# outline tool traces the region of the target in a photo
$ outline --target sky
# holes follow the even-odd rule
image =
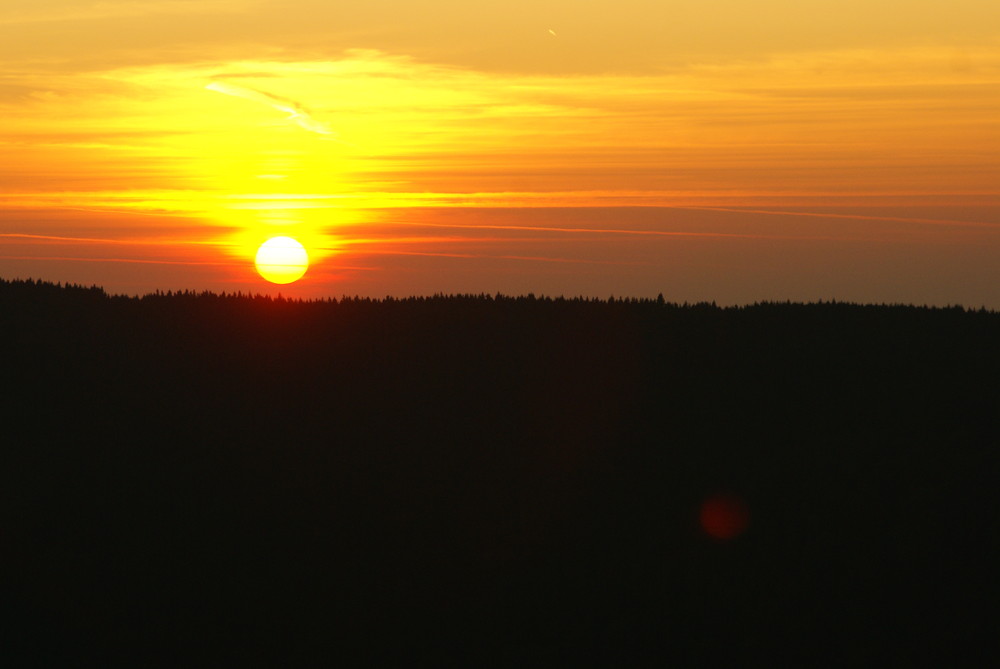
[[[3,0],[0,17],[0,276],[99,285],[113,293],[142,294],[158,290],[237,291],[307,298],[468,293],[654,297],[735,305],[774,300],[821,300],[1000,307],[1000,4],[993,0],[544,0],[495,2],[284,0]],[[302,280],[279,286],[264,281],[253,268],[257,247],[273,236],[292,236],[306,246],[311,265]]]

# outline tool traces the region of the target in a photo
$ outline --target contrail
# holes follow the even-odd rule
[[[213,82],[205,86],[206,89],[264,104],[274,109],[289,114],[288,119],[294,121],[302,128],[308,131],[327,136],[336,137],[337,133],[332,130],[324,123],[313,118],[307,110],[297,102],[252,89],[220,82]]]

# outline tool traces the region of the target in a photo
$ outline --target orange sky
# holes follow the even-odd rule
[[[825,299],[1000,306],[1000,5],[992,0],[921,1],[851,0],[509,2],[479,6],[442,0],[417,4],[390,0],[354,4],[313,0],[156,0],[150,1],[6,0],[0,17],[0,275],[102,285],[114,293],[185,289],[265,292],[308,297],[473,292],[650,296],[729,303]],[[278,288],[263,281],[252,268],[257,245],[276,234],[296,237],[308,248],[313,265],[302,281]]]

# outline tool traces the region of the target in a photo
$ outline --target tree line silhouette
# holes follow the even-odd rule
[[[152,667],[226,660],[275,664],[364,654],[367,664],[444,660],[634,665],[649,661],[709,664],[725,660],[854,661],[923,659],[981,646],[992,630],[975,605],[993,577],[997,425],[1000,412],[1000,314],[985,310],[837,303],[763,303],[738,308],[631,298],[589,299],[488,295],[310,301],[247,295],[182,292],[130,297],[108,295],[100,288],[0,279],[0,349],[3,353],[0,549],[5,654],[21,663],[115,658]],[[707,537],[698,524],[698,506],[715,491],[740,496],[751,513],[746,534],[726,543]]]

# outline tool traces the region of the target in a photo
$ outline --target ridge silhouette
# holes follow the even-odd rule
[[[978,613],[995,570],[996,448],[1000,410],[1000,314],[983,310],[886,305],[765,303],[744,307],[672,304],[663,299],[576,299],[471,295],[314,301],[190,292],[112,297],[99,288],[0,279],[0,341],[3,354],[0,553],[5,656],[16,666],[115,659],[145,666],[234,662],[286,664],[363,655],[368,665],[447,661],[631,666],[670,661],[696,665],[781,658],[789,662],[953,659],[992,638],[992,624]],[[712,540],[698,526],[702,502],[717,492],[738,495],[752,522],[731,541]]]

